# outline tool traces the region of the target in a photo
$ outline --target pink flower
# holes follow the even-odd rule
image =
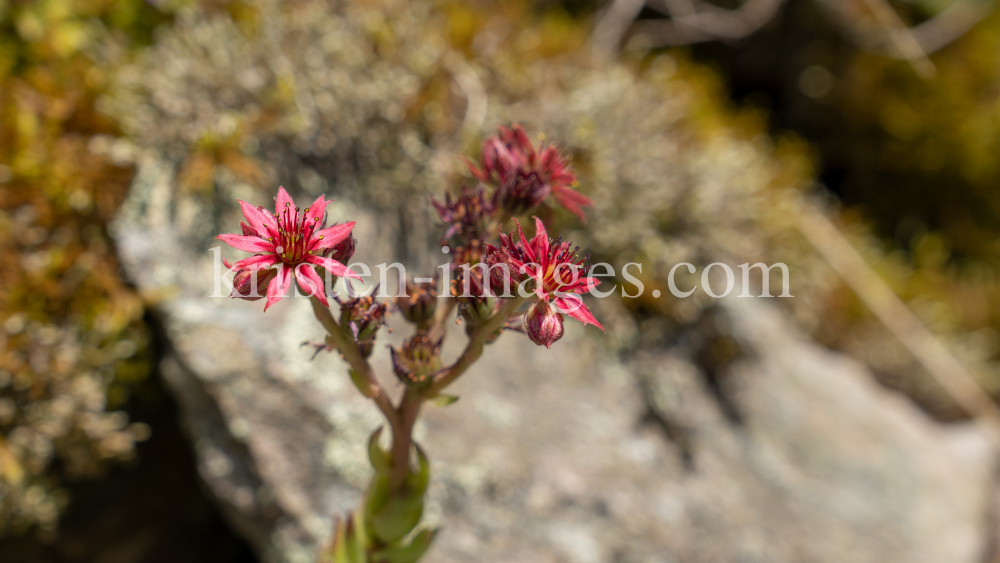
[[[240,221],[243,235],[223,234],[216,237],[237,249],[255,254],[237,262],[230,268],[242,271],[264,270],[278,267],[267,288],[265,310],[285,296],[290,286],[293,275],[303,290],[317,297],[324,305],[329,306],[325,293],[325,284],[314,268],[322,267],[335,276],[361,278],[341,263],[327,256],[341,243],[350,237],[354,221],[325,228],[325,210],[328,202],[321,196],[301,214],[283,187],[279,187],[274,215],[262,207],[255,207],[239,199],[246,222]]]
[[[583,262],[588,256],[578,260],[576,254],[579,247],[571,248],[571,243],[556,239],[550,239],[541,220],[535,217],[536,231],[534,238],[527,240],[519,223],[515,219],[517,240],[513,231],[508,235],[500,233],[501,245],[500,249],[488,244],[487,264],[507,264],[511,271],[513,281],[519,281],[525,278],[534,278],[536,296],[541,301],[553,304],[559,311],[585,324],[592,324],[604,330],[602,325],[596,320],[583,302],[580,295],[588,293],[600,283],[598,279],[580,274],[585,269]],[[496,280],[491,279],[491,285],[496,293]]]
[[[552,194],[557,203],[585,221],[585,214],[581,207],[593,205],[591,200],[573,189],[577,179],[566,161],[552,145],[545,146],[538,154],[521,125],[514,125],[511,129],[501,126],[497,134],[486,139],[483,144],[481,169],[466,161],[472,173],[480,180],[486,182],[494,178],[498,181],[498,187],[493,197],[495,207],[502,207],[513,214],[523,213],[540,204],[545,197]]]

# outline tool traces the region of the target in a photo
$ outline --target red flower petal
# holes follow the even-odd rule
[[[554,197],[558,203],[572,213],[579,217],[581,221],[586,222],[586,217],[585,213],[580,206],[593,206],[592,201],[586,196],[568,187],[561,186],[552,190]]]
[[[248,252],[274,252],[274,245],[266,240],[258,237],[227,234],[217,235],[217,239],[221,240],[234,248]]]
[[[309,250],[325,249],[331,248],[348,237],[350,234],[355,222],[349,222],[342,224],[333,226],[319,231],[312,236],[310,242]]]
[[[238,269],[263,269],[268,268],[278,263],[279,261],[277,256],[273,254],[258,254],[239,261],[233,265],[233,268]]]
[[[307,264],[300,264],[295,268],[296,278],[299,284],[307,294],[316,296],[323,305],[329,307],[329,303],[325,294],[325,286],[322,280],[311,265]]]
[[[536,262],[537,258],[532,247],[528,242],[524,234],[521,226],[515,218],[514,220],[520,239],[525,251],[525,257],[529,259],[532,262]]]
[[[461,156],[462,159],[474,177],[481,181],[487,181],[489,177],[489,173],[485,169],[485,165],[483,170],[478,169],[467,157]]]
[[[242,200],[238,200],[244,215],[249,223],[261,238],[277,237],[277,224],[270,215],[270,214]],[[267,221],[270,216],[271,221]]]
[[[279,187],[278,193],[276,197],[276,215],[281,215],[287,207],[291,207],[294,211],[295,203],[283,187]]]
[[[531,242],[535,255],[541,260],[546,263],[541,265],[544,271],[548,267],[547,263],[550,255],[550,251],[549,238],[543,223],[536,215],[534,218],[536,225],[536,233]]]
[[[339,262],[330,258],[322,257],[313,255],[309,255],[304,259],[309,263],[323,267],[333,275],[341,277],[348,277],[363,281],[361,277]]]
[[[512,135],[515,146],[516,145],[527,155],[530,160],[533,160],[535,156],[535,150],[525,130],[521,125],[518,124],[513,127]],[[509,130],[508,133],[512,133]]]
[[[280,267],[278,274],[271,281],[268,287],[267,294],[267,298],[264,310],[265,312],[270,306],[279,301],[286,295],[291,281],[291,269],[287,267]]]
[[[585,324],[592,324],[606,332],[602,325],[596,319],[592,314],[579,296],[575,294],[565,294],[555,299],[553,303],[561,312]]]
[[[320,195],[311,206],[308,207],[304,219],[304,225],[316,225],[311,228],[315,229],[322,222],[326,207],[328,203],[323,195]]]

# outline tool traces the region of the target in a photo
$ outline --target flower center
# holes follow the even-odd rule
[[[275,251],[284,263],[293,266],[301,263],[310,252],[309,247],[311,238],[318,226],[318,221],[306,221],[307,207],[304,213],[300,214],[298,206],[294,208],[287,202],[285,208],[277,217],[278,223],[278,234],[277,241],[273,241],[276,247]]]

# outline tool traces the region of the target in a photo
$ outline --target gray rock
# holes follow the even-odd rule
[[[902,397],[880,388],[862,366],[803,339],[781,310],[761,299],[723,299],[673,344],[620,356],[601,346],[596,329],[568,323],[566,337],[548,351],[513,333],[502,338],[454,389],[463,400],[445,409],[429,408],[416,434],[433,459],[434,480],[426,521],[445,526],[433,553],[434,561],[636,561],[978,562],[987,549],[995,456],[978,431],[965,425],[946,428],[932,422]],[[354,508],[369,477],[363,441],[381,422],[378,411],[355,391],[336,355],[322,352],[314,361],[300,343],[322,337],[306,299],[285,299],[264,315],[261,304],[212,297],[212,255],[187,243],[165,214],[158,219],[147,204],[171,190],[170,175],[154,160],[143,166],[115,232],[124,266],[143,292],[169,294],[157,307],[172,348],[161,370],[180,401],[198,455],[200,472],[234,524],[271,561],[310,561],[328,536],[333,516]],[[391,373],[385,348],[377,345],[374,363],[381,374]],[[709,359],[702,351],[728,345],[725,364]],[[455,355],[462,338],[457,327],[445,353]],[[406,329],[398,325],[386,342],[400,342]]]
[[[617,297],[593,303],[609,334],[568,322],[565,338],[546,351],[516,334],[505,335],[455,388],[462,400],[446,409],[428,408],[416,434],[432,458],[434,475],[426,521],[445,526],[431,560],[498,562],[968,562],[981,561],[990,545],[995,455],[976,428],[937,425],[902,397],[877,386],[864,366],[820,347],[804,335],[818,324],[833,275],[793,231],[795,187],[775,184],[785,174],[767,139],[742,140],[730,131],[697,129],[696,90],[669,55],[652,61],[643,78],[624,68],[578,68],[566,61],[513,61],[500,49],[466,64],[440,42],[432,2],[402,1],[390,23],[375,3],[298,4],[259,0],[273,24],[252,41],[227,19],[186,17],[119,78],[122,91],[101,103],[132,137],[112,150],[136,160],[140,170],[113,230],[126,273],[155,305],[171,347],[161,371],[181,403],[203,476],[233,524],[271,562],[311,562],[329,534],[332,517],[354,508],[370,476],[363,443],[381,421],[377,409],[356,392],[337,356],[299,347],[323,335],[305,299],[285,299],[264,314],[262,305],[212,296],[214,234],[239,230],[235,197],[262,204],[270,198],[218,166],[211,196],[180,188],[175,178],[199,138],[234,134],[239,116],[260,116],[262,107],[274,113],[274,127],[249,128],[239,144],[302,202],[321,193],[337,195],[331,218],[358,220],[359,262],[397,261],[433,268],[435,229],[426,207],[426,194],[454,182],[461,141],[501,122],[520,121],[551,136],[580,159],[581,184],[596,203],[588,229],[564,233],[618,268],[631,261],[644,263],[646,282],[661,284],[676,262],[788,262],[795,300],[681,298],[639,301],[632,315]],[[422,125],[403,118],[402,101],[443,73],[460,77],[469,105],[487,104],[482,124],[450,107],[424,112]],[[441,112],[458,124],[452,136],[430,126]],[[373,359],[380,374],[390,374],[387,350],[379,344]],[[400,343],[407,329],[398,325],[379,342]],[[463,339],[457,328],[445,350],[454,358]],[[294,103],[274,99],[280,88],[293,88]],[[367,33],[389,22],[394,34]],[[474,96],[478,79],[489,103]]]

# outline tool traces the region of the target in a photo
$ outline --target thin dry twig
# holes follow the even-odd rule
[[[959,0],[926,22],[908,29],[913,38],[925,54],[932,54],[956,40],[995,10],[995,2],[991,0]],[[856,44],[863,49],[893,58],[906,59],[905,55],[886,34],[872,29],[864,24],[863,14],[856,8],[856,4],[839,0],[816,0],[822,4]]]
[[[911,65],[920,77],[926,79],[933,77],[936,73],[936,68],[919,42],[913,35],[911,30],[902,20],[897,12],[884,0],[864,0],[872,14],[901,54]]]
[[[615,55],[625,35],[644,37],[644,46],[652,48],[682,45],[718,40],[729,41],[741,39],[753,34],[774,19],[786,0],[748,0],[740,8],[729,10],[710,4],[704,0],[614,0],[597,23],[592,39],[595,51],[605,57]],[[815,0],[827,8],[837,23],[860,48],[886,56],[909,61],[919,75],[925,78],[935,75],[935,68],[928,56],[953,42],[995,10],[995,2],[991,0],[960,0],[926,22],[913,27],[907,27],[898,14],[885,0],[863,0],[878,26],[865,25],[870,19],[858,3],[841,0]],[[644,5],[665,15],[668,19],[634,21]]]
[[[995,446],[1000,447],[1000,408],[972,375],[906,305],[868,264],[831,221],[808,202],[802,201],[796,214],[798,229],[845,282],[877,317],[900,341],[909,352],[939,383],[967,414],[974,418]]]
[[[618,53],[622,39],[645,5],[645,0],[613,0],[611,4],[599,18],[591,37],[594,55],[598,60],[607,60],[612,58]]]
[[[700,0],[655,0],[646,4],[651,8],[669,16],[674,24],[680,24],[714,39],[733,40],[747,37],[772,21],[786,0],[747,0],[741,7],[732,10],[721,8]]]
[[[931,54],[943,48],[963,35],[970,29],[995,11],[995,5],[992,1],[986,2],[979,0],[959,0],[928,21],[911,28],[911,32],[925,53]]]
[[[465,94],[467,101],[466,111],[460,131],[460,135],[466,135],[477,134],[481,129],[486,118],[488,107],[488,95],[485,87],[473,68],[461,57],[451,54],[444,59],[445,67]]]

